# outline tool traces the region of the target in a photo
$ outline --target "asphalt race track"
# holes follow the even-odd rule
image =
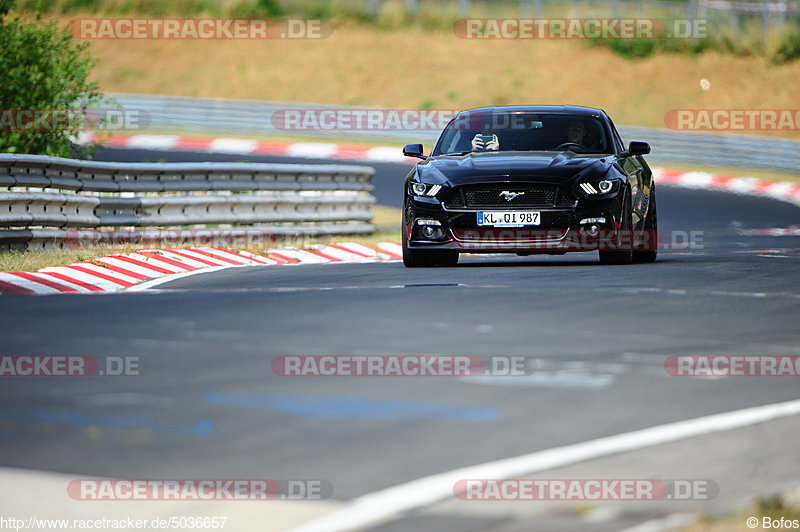
[[[56,471],[85,476],[326,479],[334,486],[334,499],[345,500],[434,473],[684,419],[798,398],[798,380],[790,378],[671,378],[662,367],[668,355],[800,355],[799,306],[800,236],[749,236],[743,231],[798,225],[800,211],[796,206],[767,199],[663,186],[658,190],[660,228],[669,246],[654,265],[600,266],[595,253],[547,257],[464,257],[457,267],[409,270],[398,262],[237,268],[175,280],[146,293],[91,296],[1,297],[0,312],[5,327],[0,346],[4,354],[68,354],[139,357],[141,375],[82,379],[5,379],[0,390],[0,466]],[[501,379],[281,377],[270,372],[270,361],[278,355],[456,354],[535,357],[538,370],[530,376]],[[375,165],[378,203],[399,207],[405,165]],[[241,156],[151,153],[108,149],[99,157],[108,160],[241,160]],[[253,161],[298,162],[283,158],[251,157]],[[760,461],[747,474],[757,477]]]

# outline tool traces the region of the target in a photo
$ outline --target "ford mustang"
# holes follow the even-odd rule
[[[597,251],[603,264],[623,264],[656,261],[657,219],[655,188],[651,170],[642,156],[651,152],[648,143],[632,141],[625,147],[611,119],[603,110],[576,106],[512,106],[473,109],[456,114],[442,132],[430,155],[423,155],[422,144],[406,144],[403,155],[422,159],[406,177],[403,210],[402,257],[407,268],[457,264],[460,253],[562,254],[571,251]]]

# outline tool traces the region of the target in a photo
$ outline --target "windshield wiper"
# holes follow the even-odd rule
[[[443,154],[446,156],[461,156],[475,152],[472,150],[468,150],[470,151],[456,152],[449,153]]]

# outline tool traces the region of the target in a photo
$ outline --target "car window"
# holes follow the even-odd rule
[[[616,144],[617,144],[617,151],[624,151],[624,147],[625,145],[616,127],[611,119],[609,117],[609,122],[611,126]]]
[[[511,112],[465,113],[450,122],[441,136],[433,155],[437,155],[475,151],[557,151],[568,150],[578,153],[613,153],[613,144],[602,121],[595,117],[557,113],[548,114]]]

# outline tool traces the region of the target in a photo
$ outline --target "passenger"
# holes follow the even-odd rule
[[[472,151],[499,151],[499,142],[496,134],[486,133],[477,133],[471,142]]]

